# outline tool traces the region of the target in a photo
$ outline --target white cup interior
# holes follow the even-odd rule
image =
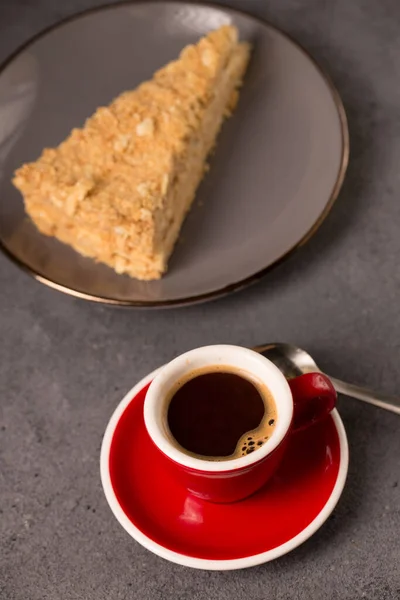
[[[176,462],[184,466],[202,471],[213,472],[230,471],[248,466],[257,462],[272,452],[281,442],[289,429],[293,415],[293,400],[289,386],[285,378],[276,366],[265,357],[251,350],[241,347],[229,345],[212,345],[193,350],[179,356],[163,367],[151,384],[147,393],[144,405],[144,417],[147,430],[154,443],[163,453]],[[257,451],[235,459],[213,461],[201,458],[194,457],[182,451],[172,443],[166,425],[165,415],[169,393],[178,381],[192,371],[213,365],[218,366],[227,366],[243,373],[244,377],[255,380],[266,386],[272,394],[276,405],[277,415],[276,425],[269,439]]]

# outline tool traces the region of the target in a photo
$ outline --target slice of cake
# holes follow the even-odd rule
[[[179,58],[155,73],[153,79],[140,85],[136,90],[123,93],[107,107],[99,108],[82,129],[74,129],[69,137],[55,149],[46,149],[36,162],[24,165],[15,174],[14,185],[23,193],[26,211],[41,232],[65,242],[84,255],[105,263],[117,271],[143,280],[158,279],[164,273],[185,216],[191,205],[205,169],[207,155],[214,144],[224,118],[234,107],[241,82],[248,62],[250,49],[248,43],[238,43],[237,28],[224,26],[201,39],[198,44],[184,48]]]

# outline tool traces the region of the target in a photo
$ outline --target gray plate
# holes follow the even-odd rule
[[[151,306],[182,304],[204,300],[229,292],[257,279],[311,236],[329,210],[340,189],[348,159],[348,134],[344,109],[334,87],[313,61],[296,43],[268,24],[227,8],[172,2],[139,2],[108,7],[80,15],[49,30],[30,42],[9,60],[0,73],[0,245],[8,255],[40,281],[60,290],[82,298],[120,305]],[[239,28],[241,37],[253,41],[255,49],[237,111],[224,126],[208,173],[198,191],[195,203],[185,223],[166,276],[158,282],[142,282],[116,274],[110,269],[82,257],[65,245],[39,234],[25,216],[21,197],[10,182],[14,170],[24,162],[36,159],[44,147],[60,144],[74,126],[79,126],[97,107],[108,103],[122,91],[133,88],[178,54],[183,47],[213,29],[231,21]]]

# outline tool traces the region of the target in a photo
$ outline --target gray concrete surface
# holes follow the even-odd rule
[[[333,0],[328,2],[317,0],[231,0],[229,4],[266,18],[295,36],[331,74],[344,100],[350,123],[352,154],[347,180],[334,210],[313,240],[289,261],[252,288],[210,304],[165,312],[114,310],[69,298],[32,281],[0,255],[0,599],[4,600],[202,599],[397,600],[400,596],[400,418],[344,397],[338,404],[349,435],[351,462],[348,482],[338,508],[321,530],[303,546],[273,563],[245,571],[221,573],[194,571],[165,562],[133,542],[112,516],[101,490],[98,463],[100,445],[105,425],[117,402],[137,379],[180,352],[202,344],[224,342],[250,345],[270,340],[291,341],[310,349],[331,374],[393,393],[400,394],[400,268],[400,116],[399,37],[400,9],[397,0]],[[96,4],[96,0],[72,0],[64,3],[53,0],[0,0],[0,60],[45,27],[68,15]]]

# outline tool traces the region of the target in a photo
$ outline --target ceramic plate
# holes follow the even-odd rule
[[[345,114],[337,92],[309,55],[287,36],[270,25],[244,14],[226,8],[188,3],[151,1],[123,4],[88,12],[60,24],[35,38],[8,60],[0,72],[0,243],[6,254],[40,281],[60,290],[82,298],[120,305],[151,306],[182,304],[208,299],[229,292],[257,279],[311,236],[328,212],[340,189],[348,159],[348,136]],[[14,170],[24,162],[35,160],[43,148],[59,144],[73,127],[82,125],[98,106],[107,104],[122,91],[133,88],[170,60],[176,58],[185,45],[226,23],[234,23],[239,29],[241,38],[254,42],[254,52],[236,113],[224,126],[208,173],[197,193],[196,200],[183,228],[167,274],[160,282],[142,282],[116,274],[109,268],[82,257],[63,244],[40,234],[25,216],[22,199],[10,182]]]
[[[318,530],[330,515],[339,500],[346,480],[348,465],[348,447],[346,433],[337,410],[323,422],[292,435],[282,463],[273,477],[262,489],[245,500],[228,504],[216,504],[194,497],[178,482],[169,469],[165,458],[151,441],[144,424],[143,407],[146,391],[156,371],[137,384],[123,399],[111,418],[103,439],[100,464],[103,488],[112,512],[127,532],[147,549],[168,560],[190,567],[212,570],[228,570],[249,567],[276,559],[299,546]]]

